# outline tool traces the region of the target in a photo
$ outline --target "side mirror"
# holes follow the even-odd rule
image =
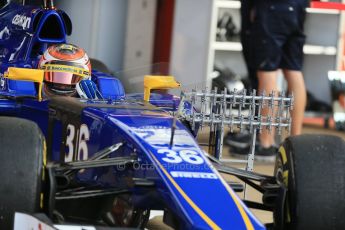
[[[6,73],[5,71],[4,77],[11,80],[28,81],[36,83],[38,83],[39,86],[37,96],[38,94],[38,100],[42,101],[42,88],[44,76],[44,70],[35,69],[21,68],[9,67],[7,71]]]
[[[172,76],[159,76],[147,75],[145,76],[144,77],[144,99],[145,101],[149,101],[152,88],[153,89],[167,89],[178,88],[180,87],[180,83],[176,81],[174,77]]]

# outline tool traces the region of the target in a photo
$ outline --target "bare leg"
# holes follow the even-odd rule
[[[292,135],[297,135],[301,134],[302,130],[303,120],[306,103],[306,90],[304,81],[303,76],[301,71],[285,70],[283,70],[285,79],[287,80],[288,85],[288,89],[290,93],[293,93],[294,97],[294,107],[291,114],[292,118],[291,136]]]
[[[264,90],[266,94],[266,95],[272,92],[272,90],[277,91],[277,78],[278,72],[276,71],[258,71],[258,77],[259,83],[258,90],[260,95]],[[263,147],[269,147],[275,144],[274,137],[274,131],[270,132],[264,128],[261,133],[260,136],[260,142]],[[268,109],[263,109],[263,111],[261,111],[262,115],[267,115],[268,111]]]

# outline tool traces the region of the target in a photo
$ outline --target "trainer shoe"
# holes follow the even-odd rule
[[[255,160],[262,162],[274,162],[276,158],[276,156],[278,152],[278,148],[277,146],[273,146],[267,147],[267,148],[260,145],[255,147]]]
[[[260,145],[261,144],[256,144],[255,149],[255,160],[262,162],[274,162],[278,151],[278,147],[274,146],[267,147],[267,148]],[[230,150],[230,155],[231,155],[237,158],[246,159],[248,158],[248,155],[250,150],[250,146],[249,146],[245,148],[239,148],[233,147],[231,146],[229,152]]]
[[[251,145],[252,135],[252,134],[247,131],[243,131],[245,132],[236,132],[234,133],[228,132],[224,139],[224,144],[230,147],[239,148],[246,148],[250,146]]]

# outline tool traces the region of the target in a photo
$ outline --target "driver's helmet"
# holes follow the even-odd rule
[[[45,71],[44,78],[44,84],[43,91],[45,95],[50,96],[54,95],[73,96],[76,94],[76,86],[80,81],[85,79],[89,79],[91,75],[91,66],[89,58],[85,51],[81,48],[71,44],[57,44],[49,47],[42,56],[39,62],[38,67],[39,69],[43,69]]]

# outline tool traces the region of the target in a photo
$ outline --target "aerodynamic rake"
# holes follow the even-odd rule
[[[248,154],[247,167],[247,171],[253,171],[253,167],[255,150],[255,142],[257,132],[261,133],[263,129],[267,129],[271,133],[274,128],[280,136],[283,131],[290,133],[291,121],[291,117],[290,112],[293,108],[293,95],[285,96],[285,92],[277,93],[273,91],[267,95],[263,92],[262,94],[258,95],[255,89],[248,95],[246,90],[239,91],[235,90],[228,93],[226,89],[220,92],[216,88],[210,91],[206,90],[201,91],[192,90],[192,92],[181,92],[181,103],[189,102],[193,109],[191,114],[184,114],[182,110],[178,112],[191,124],[192,130],[201,129],[207,125],[210,129],[209,152],[222,162],[233,162],[233,160],[226,159],[222,159],[223,142],[224,134],[224,129],[227,125],[232,133],[236,127],[240,131],[247,129],[252,135],[252,139],[250,151]],[[261,113],[265,110],[265,116]]]

